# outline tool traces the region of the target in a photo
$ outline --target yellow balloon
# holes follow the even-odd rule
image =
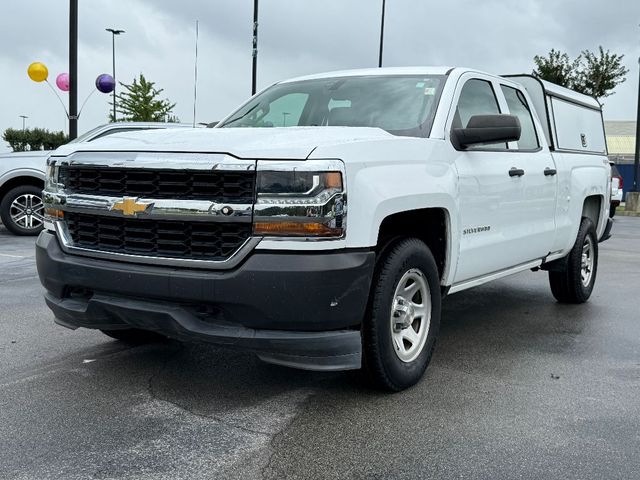
[[[28,74],[29,78],[35,82],[42,82],[48,79],[48,71],[47,66],[40,62],[35,62],[30,64],[28,68]]]

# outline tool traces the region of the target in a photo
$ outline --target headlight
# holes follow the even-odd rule
[[[58,178],[59,174],[59,168],[56,164],[56,160],[48,160],[47,162],[45,184],[45,190],[57,189]]]
[[[319,239],[335,239],[344,237],[346,226],[346,198],[344,184],[344,165],[338,161],[301,161],[285,162],[259,161],[257,176],[257,200],[254,212],[254,234],[264,236],[293,237],[309,237]]]

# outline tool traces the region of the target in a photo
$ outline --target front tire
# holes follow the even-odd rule
[[[390,391],[400,391],[418,383],[430,361],[435,346],[440,324],[441,299],[439,275],[435,260],[428,247],[420,239],[408,238],[399,241],[387,248],[377,262],[370,300],[362,330],[363,340],[363,369],[369,380],[375,387]]]
[[[587,302],[593,290],[597,273],[598,255],[598,247],[597,236],[594,225],[590,219],[583,217],[579,230],[576,241],[566,260],[566,269],[562,271],[549,271],[549,282],[553,296],[561,303],[577,304]]]
[[[23,236],[37,235],[42,230],[44,223],[44,205],[42,199],[42,188],[30,185],[23,185],[11,189],[4,197],[0,203],[0,217],[5,227],[12,233],[16,235]]]

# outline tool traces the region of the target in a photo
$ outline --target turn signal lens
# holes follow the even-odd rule
[[[254,232],[259,235],[295,236],[304,236],[339,237],[343,235],[343,228],[332,228],[320,223],[275,222],[271,223],[263,222],[256,222],[254,228]]]
[[[64,212],[61,210],[53,208],[45,208],[45,217],[47,217],[52,220],[59,220],[64,218]]]
[[[324,175],[324,180],[326,188],[334,188],[339,190],[343,190],[342,180],[342,176],[340,172],[329,172]]]

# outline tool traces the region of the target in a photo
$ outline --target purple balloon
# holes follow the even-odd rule
[[[106,94],[110,93],[114,90],[115,86],[115,82],[112,76],[108,74],[102,74],[97,77],[95,84],[97,89],[101,92]]]

